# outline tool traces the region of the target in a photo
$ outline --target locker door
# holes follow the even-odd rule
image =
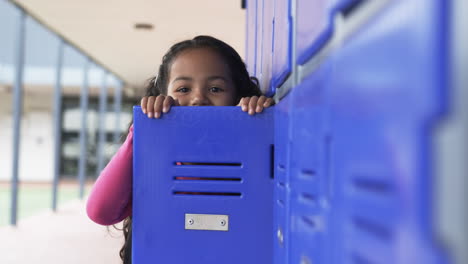
[[[272,263],[273,197],[272,175],[273,109],[266,109],[264,113],[253,116],[249,116],[236,107],[175,107],[160,119],[148,119],[141,111],[140,107],[134,107],[134,132],[133,235],[133,260],[135,264],[150,263],[233,263]]]

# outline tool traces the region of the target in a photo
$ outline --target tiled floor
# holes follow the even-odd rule
[[[46,212],[20,221],[16,227],[0,227],[0,263],[5,264],[31,264],[36,263],[59,264],[115,264],[121,263],[118,253],[123,241],[122,232],[114,229],[98,225],[89,220],[85,212],[85,202],[76,200],[63,205],[56,213]]]

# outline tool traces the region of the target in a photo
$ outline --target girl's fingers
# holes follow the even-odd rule
[[[260,97],[257,102],[257,105],[255,111],[257,113],[259,113],[263,111],[263,106],[265,102],[267,99],[268,98],[264,96],[260,96]]]
[[[146,96],[141,99],[141,105],[143,113],[148,115],[149,118],[155,117],[158,118],[161,116],[161,113],[166,113],[170,111],[171,106],[178,105],[178,101],[169,96],[160,95],[156,97],[154,96]],[[257,96],[251,97],[242,97],[238,105],[242,107],[242,111],[247,112],[251,115],[262,112],[264,108],[269,107],[274,104],[274,99],[263,96],[257,97]]]
[[[170,109],[173,104],[174,106],[174,100],[171,96],[167,96],[164,101],[163,104],[162,112],[165,113],[167,113]]]
[[[241,98],[241,99],[238,105],[242,107],[242,111],[247,112],[251,115],[254,115],[255,113],[259,113],[263,112],[264,108],[269,107],[274,104],[274,103],[273,99],[262,95],[263,96],[257,97],[259,96],[245,97]]]
[[[248,112],[248,107],[250,99],[250,97],[245,97],[241,99],[240,105],[242,109],[242,111],[246,112],[247,110]]]
[[[145,115],[146,113],[146,107],[148,99],[149,98],[145,96],[145,98],[144,96],[141,100],[141,105],[142,111]]]
[[[154,115],[154,104],[156,97],[154,96],[149,96],[147,101],[146,108],[146,112],[149,118],[152,118]]]
[[[273,98],[267,98],[263,105],[263,107],[264,107],[266,108],[271,106],[272,104],[273,106]]]
[[[257,96],[253,96],[252,98],[251,96],[248,107],[249,109],[248,111],[249,115],[253,115],[255,114],[255,110],[257,105],[258,98]]]
[[[165,96],[163,95],[159,95],[158,97],[157,95],[155,102],[154,101],[154,106],[155,118],[159,118],[161,115],[162,110],[163,106],[163,103],[165,99]]]
[[[236,106],[241,106],[242,104],[242,102],[244,98],[242,97],[239,102]]]

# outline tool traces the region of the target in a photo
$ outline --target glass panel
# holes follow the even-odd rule
[[[7,84],[12,84],[13,80],[14,72],[13,63],[14,65],[15,51],[15,40],[16,36],[15,32],[17,28],[20,13],[18,9],[7,1],[0,0],[0,33],[1,37],[0,46],[0,86]],[[4,105],[3,103],[0,105]]]

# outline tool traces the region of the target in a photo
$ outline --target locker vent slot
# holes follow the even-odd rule
[[[243,165],[240,163],[223,163],[205,162],[174,162],[174,165],[179,166],[227,166],[236,167],[240,167]]]
[[[241,193],[235,192],[197,192],[179,191],[174,191],[173,194],[176,195],[188,195],[207,196],[231,196],[240,197],[241,195]]]
[[[367,220],[362,218],[356,217],[354,217],[352,221],[354,226],[358,229],[374,236],[382,240],[392,240],[392,232],[389,227],[382,225],[382,224]]]
[[[363,191],[375,193],[380,194],[389,194],[393,192],[393,188],[391,184],[388,182],[381,180],[371,179],[363,177],[355,177],[352,183],[356,189]]]
[[[211,182],[215,181],[220,183],[224,182],[229,183],[237,183],[242,182],[242,178],[238,177],[224,177],[202,176],[173,176],[173,180],[176,182],[193,182],[197,181],[201,184],[202,182],[211,181]],[[183,187],[179,187],[180,189],[173,190],[173,195],[189,196],[221,196],[240,197],[242,194],[239,192],[228,192],[224,191],[222,192],[214,190],[205,190],[201,191],[195,190],[182,190]],[[219,170],[221,166],[225,168],[232,167],[241,167],[243,163],[208,162],[174,162],[175,166],[185,166],[189,167],[198,166],[216,166]]]
[[[308,226],[311,228],[315,229],[317,225],[316,221],[313,217],[309,216],[302,216],[301,218],[302,222],[303,222]]]
[[[307,169],[302,169],[301,172],[301,176],[303,176],[303,178],[314,178],[316,174],[317,173],[313,170]]]
[[[280,171],[285,171],[285,166],[282,164],[278,164],[277,169]]]
[[[174,180],[179,181],[226,181],[235,182],[239,182],[243,179],[239,178],[227,178],[209,177],[198,177],[180,176],[176,176],[175,175]]]
[[[301,200],[307,203],[314,204],[314,206],[317,202],[317,199],[315,195],[308,193],[301,193],[300,197],[299,195],[300,200]]]
[[[278,199],[277,202],[280,207],[284,207],[284,201],[280,199]]]

